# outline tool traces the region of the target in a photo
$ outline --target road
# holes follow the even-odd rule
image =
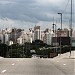
[[[30,58],[32,59],[26,58],[28,59],[24,58],[17,58],[19,59],[15,58],[4,58],[0,59],[0,75],[75,75],[75,66],[74,62],[75,64],[75,59],[55,59],[41,58],[37,59],[39,58]]]

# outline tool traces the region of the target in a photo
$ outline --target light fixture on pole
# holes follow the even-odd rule
[[[61,15],[61,31],[62,29],[62,13],[57,13]]]

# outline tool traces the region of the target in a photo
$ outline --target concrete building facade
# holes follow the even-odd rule
[[[41,40],[41,35],[40,26],[36,26],[35,24],[34,31],[34,40],[38,40],[36,39]]]

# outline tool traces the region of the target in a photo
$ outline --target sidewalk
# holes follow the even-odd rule
[[[0,56],[0,59],[4,58]]]
[[[64,58],[75,59],[75,51],[71,51],[71,55],[70,56],[70,52],[65,53],[60,55],[59,53],[58,56],[54,58]]]
[[[71,56],[69,51],[68,53],[67,53],[65,57],[65,58],[74,59],[75,59],[75,51],[71,51]]]
[[[71,54],[72,55],[68,57],[71,59],[75,59],[75,51],[72,51]]]

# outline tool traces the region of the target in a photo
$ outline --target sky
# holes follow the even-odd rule
[[[63,28],[69,28],[70,22],[69,23],[70,19],[70,4],[71,0],[0,0],[0,28],[15,28],[13,27],[17,28],[21,28],[26,29],[26,30],[30,28],[34,28],[35,25],[39,25],[38,26],[40,25],[42,30],[46,29],[47,28],[52,29],[53,19],[54,17],[54,22],[57,26],[57,28],[60,28],[61,25],[60,22],[61,24],[60,17],[62,17],[58,14],[56,13],[62,13],[63,15],[62,20],[63,18],[62,22],[63,20]],[[74,27],[75,22],[74,18],[75,14],[74,15],[75,11],[74,9],[75,5],[74,7],[75,0],[73,0],[73,29]]]

